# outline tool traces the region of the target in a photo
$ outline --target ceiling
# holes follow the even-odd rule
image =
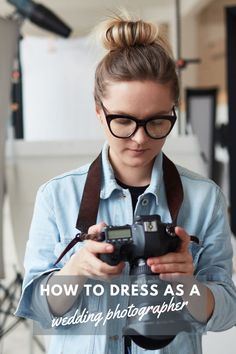
[[[73,30],[73,35],[84,35],[90,32],[93,27],[113,11],[113,12],[123,8],[127,9],[128,11],[144,18],[151,17],[150,20],[156,19],[158,21],[166,21],[168,16],[175,16],[175,6],[176,0],[85,0],[36,0],[35,2],[43,4],[49,8],[68,24]],[[201,9],[202,6],[206,6],[210,0],[181,0],[181,14],[187,15],[185,14]],[[24,22],[22,34],[41,35],[49,34],[30,23],[28,20]],[[4,17],[12,13],[16,9],[7,2],[7,0],[0,0],[0,16]]]

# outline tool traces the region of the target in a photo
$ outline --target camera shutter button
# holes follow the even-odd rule
[[[147,206],[149,202],[147,198],[144,198],[144,200],[143,198],[141,202],[142,206]]]

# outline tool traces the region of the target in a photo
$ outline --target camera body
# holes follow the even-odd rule
[[[150,257],[160,256],[176,250],[180,241],[179,237],[175,234],[173,224],[163,223],[162,224],[160,216],[156,214],[157,215],[142,215],[137,217],[133,225],[115,226],[109,226],[104,228],[102,235],[103,241],[113,245],[114,249],[113,253],[100,255],[100,259],[110,265],[116,265],[122,261],[127,261],[132,265],[140,259],[145,260]]]
[[[153,273],[146,262],[147,258],[160,256],[170,252],[174,252],[180,244],[180,238],[175,234],[173,224],[163,223],[159,215],[141,215],[136,218],[134,224],[121,226],[107,226],[102,232],[100,240],[111,244],[115,247],[113,253],[105,254],[100,254],[100,259],[110,265],[116,265],[122,261],[127,261],[130,265],[129,275],[131,284],[142,285],[158,284],[158,289],[166,288],[166,282],[160,280],[157,273]],[[163,314],[162,319],[157,319],[155,315],[151,312],[146,315],[141,321],[136,318],[128,318],[126,325],[123,329],[123,335],[128,337],[139,346],[145,349],[151,349],[151,350],[163,348],[171,342],[180,331],[191,331],[190,323],[184,319],[184,311],[176,313],[170,311]],[[157,296],[131,296],[129,300],[129,304],[134,304],[136,308],[141,308],[149,306],[158,306],[171,300],[172,294],[164,297],[161,294]]]

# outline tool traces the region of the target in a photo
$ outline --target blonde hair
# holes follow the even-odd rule
[[[124,16],[115,16],[99,24],[100,39],[104,48],[109,51],[98,64],[95,75],[95,86],[94,93],[95,101],[99,106],[103,98],[106,97],[109,83],[123,81],[139,81],[150,80],[165,84],[170,84],[174,100],[177,104],[179,96],[179,83],[174,59],[168,42],[160,32],[158,26],[153,23],[140,20],[133,20]]]

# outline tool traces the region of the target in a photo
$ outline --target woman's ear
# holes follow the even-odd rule
[[[96,104],[95,105],[95,109],[96,115],[100,122],[103,124],[103,111],[100,105]]]

